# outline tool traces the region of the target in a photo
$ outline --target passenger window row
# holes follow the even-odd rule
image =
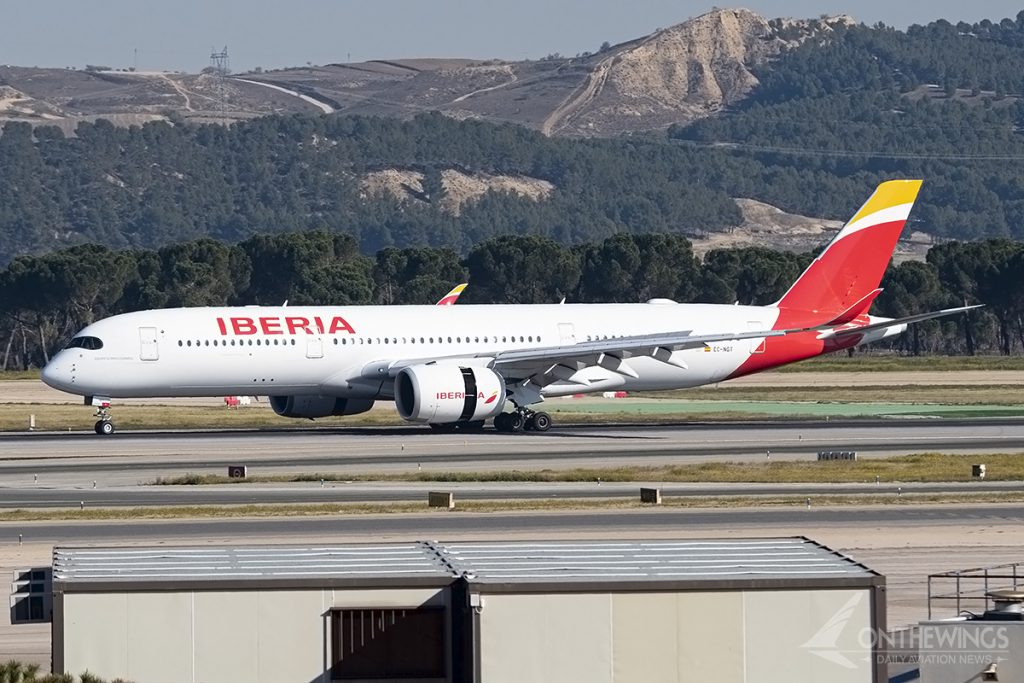
[[[453,337],[402,337],[366,338],[357,336],[350,339],[352,344],[406,344],[422,344],[447,343],[451,344],[472,343],[499,343],[499,337],[484,336],[466,337],[459,336]],[[518,336],[518,342],[541,342],[541,336]],[[339,340],[336,336],[332,342],[336,345],[345,345],[349,343],[349,338],[344,337]],[[500,338],[501,343],[517,342],[517,336],[504,336]]]
[[[351,345],[375,344],[422,344],[447,343],[488,343],[499,343],[499,338],[495,336],[473,337],[402,337],[400,343],[398,337],[373,338],[357,336],[353,337],[332,338],[334,345],[347,345],[351,341]],[[176,341],[179,347],[258,346],[296,346],[296,339],[276,339],[251,338],[247,339],[181,340]],[[541,337],[531,335],[527,336],[519,335],[518,342],[541,342]],[[500,337],[500,343],[513,343],[517,341],[517,336],[513,335]],[[80,339],[93,339],[91,338],[76,338]]]
[[[235,339],[227,340],[197,340],[193,343],[193,340],[178,340],[178,346],[194,347],[208,346],[254,346],[272,346],[271,341],[276,346],[289,346],[289,340],[283,339],[273,339],[275,340],[255,338],[245,340],[241,339],[237,340],[237,345]],[[296,341],[294,338],[290,340],[291,347],[296,345]]]

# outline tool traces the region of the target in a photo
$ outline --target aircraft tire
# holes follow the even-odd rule
[[[96,434],[107,436],[114,434],[116,430],[113,422],[106,420],[98,420],[93,427]]]
[[[539,432],[546,432],[550,429],[552,422],[550,415],[545,412],[538,412],[531,416],[530,421],[533,430]]]
[[[526,421],[521,413],[517,412],[507,414],[508,431],[514,433],[522,433],[524,430]]]
[[[494,428],[500,432],[507,432],[511,431],[508,422],[509,413],[500,413],[493,419]]]

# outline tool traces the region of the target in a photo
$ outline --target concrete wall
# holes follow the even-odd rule
[[[319,590],[65,594],[64,599],[63,647],[63,671],[77,675],[87,670],[106,679],[123,678],[138,683],[196,682],[239,683],[308,683],[322,679],[329,650],[328,625],[322,615],[333,607],[405,607],[429,604],[446,605],[447,591],[430,589],[342,591]]]
[[[572,680],[593,683],[626,683],[826,681],[833,683],[866,683],[872,679],[870,640],[863,636],[871,624],[869,589],[725,592],[540,594],[485,594],[479,616],[482,683],[561,683]],[[328,625],[322,615],[333,607],[366,608],[448,604],[447,589],[339,591],[319,590],[68,594],[64,596],[63,646],[54,656],[65,672],[77,674],[87,670],[107,679],[122,678],[138,683],[195,682],[240,683],[307,683],[322,680],[329,651]]]
[[[482,683],[557,683],[573,680],[595,683],[669,683],[697,681],[718,683],[820,681],[835,683],[867,683],[872,677],[870,640],[863,633],[870,628],[870,592],[866,590],[839,590],[529,595],[499,594],[483,595],[480,638]]]

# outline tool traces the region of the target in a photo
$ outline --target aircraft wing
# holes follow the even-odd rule
[[[595,365],[632,377],[638,376],[627,364],[630,357],[647,356],[678,367],[687,367],[684,361],[674,356],[676,351],[699,348],[715,343],[777,337],[806,332],[821,332],[823,337],[853,335],[955,314],[980,307],[966,306],[873,323],[868,325],[835,327],[833,323],[777,330],[731,331],[694,335],[691,330],[644,335],[626,336],[543,347],[474,354],[455,354],[414,359],[384,360],[368,364],[363,368],[362,377],[395,377],[403,368],[418,364],[442,362],[464,362],[491,367],[510,381],[530,379],[540,386],[568,376],[584,367]]]
[[[535,384],[542,385],[564,378],[584,367],[596,365],[630,377],[639,376],[628,364],[629,357],[648,356],[678,367],[687,368],[686,362],[675,356],[675,352],[704,347],[714,343],[783,336],[797,332],[808,332],[808,328],[782,330],[736,331],[694,335],[691,330],[648,335],[626,336],[551,347],[512,350],[495,354],[491,367],[510,379],[532,379]]]
[[[797,332],[805,332],[816,328],[799,328],[782,330],[732,331],[694,336],[690,330],[646,335],[626,336],[561,345],[469,355],[463,354],[370,363],[361,372],[364,377],[380,377],[384,372],[393,377],[405,367],[424,363],[466,360],[491,367],[507,377],[521,379],[544,372],[558,364],[600,365],[630,375],[629,367],[622,362],[633,356],[651,356],[685,368],[682,362],[671,357],[674,351],[704,347],[710,343],[783,336]]]

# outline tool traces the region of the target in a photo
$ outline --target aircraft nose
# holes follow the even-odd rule
[[[62,361],[58,358],[54,358],[41,370],[41,378],[44,383],[53,388],[60,390],[65,390],[69,383],[70,375],[67,369],[67,363]]]

